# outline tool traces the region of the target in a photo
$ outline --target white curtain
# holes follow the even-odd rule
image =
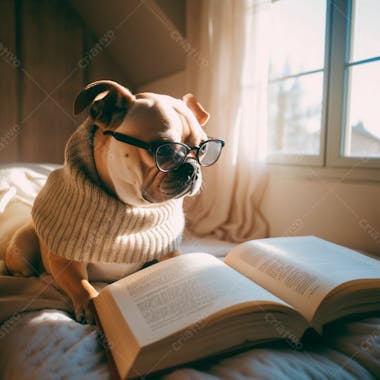
[[[188,90],[193,93],[212,116],[205,130],[209,136],[225,138],[226,146],[219,161],[214,166],[203,169],[204,177],[202,192],[197,197],[187,199],[185,205],[188,218],[187,225],[190,230],[198,235],[212,235],[218,238],[238,242],[254,238],[265,237],[268,233],[268,224],[260,210],[260,203],[265,191],[266,179],[265,155],[266,151],[268,52],[268,9],[270,5],[268,1],[230,0],[189,0],[187,6],[188,40],[191,46],[188,56],[186,73]]]

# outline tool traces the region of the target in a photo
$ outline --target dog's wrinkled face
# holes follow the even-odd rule
[[[111,139],[108,150],[107,167],[116,192],[121,200],[129,204],[157,203],[187,195],[193,195],[199,190],[201,182],[201,174],[200,167],[194,156],[189,155],[183,165],[173,172],[162,172],[158,170],[153,156],[146,150]],[[162,95],[145,93],[136,95],[136,100],[120,125],[116,128],[115,132],[119,132],[146,142],[170,141],[175,142],[181,142],[191,146],[199,145],[203,141],[208,139],[192,112],[183,101]],[[131,199],[131,186],[135,199]]]
[[[125,203],[134,206],[145,206],[155,203],[160,203],[172,199],[196,194],[201,186],[202,177],[199,163],[196,159],[194,150],[190,152],[182,165],[176,170],[169,172],[158,171],[154,157],[149,151],[120,141],[109,135],[104,135],[103,131],[108,130],[132,137],[147,143],[155,143],[165,141],[180,142],[190,146],[199,146],[202,142],[207,140],[207,136],[202,127],[207,121],[209,116],[192,95],[186,95],[182,100],[163,95],[148,93],[133,95],[125,88],[113,82],[107,81],[100,81],[89,86],[78,96],[75,106],[76,114],[91,103],[90,116],[88,121],[99,126],[95,139],[94,154],[96,165],[101,178],[105,181],[113,192]]]

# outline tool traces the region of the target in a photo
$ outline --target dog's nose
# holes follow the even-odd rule
[[[181,166],[180,171],[181,175],[184,179],[189,180],[193,178],[197,171],[195,166],[190,163],[185,163]]]

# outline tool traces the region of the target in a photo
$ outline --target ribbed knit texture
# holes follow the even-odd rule
[[[184,218],[182,208],[182,199],[168,201],[161,205],[146,207],[134,207],[128,206],[104,190],[96,171],[93,154],[94,126],[82,124],[66,144],[64,168],[53,171],[49,176],[46,183],[35,200],[32,210],[32,215],[37,233],[51,252],[69,259],[84,262],[145,263],[176,250],[179,246],[184,225]]]

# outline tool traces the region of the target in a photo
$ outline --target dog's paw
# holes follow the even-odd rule
[[[84,291],[71,298],[73,303],[74,308],[75,318],[78,322],[85,324],[85,323],[92,324],[94,323],[94,317],[92,304],[91,300],[96,297],[98,293],[95,289],[91,289],[90,293]]]
[[[74,303],[75,320],[83,324],[89,323],[87,324],[93,324],[94,322],[94,317],[92,309],[91,310],[90,300],[87,300],[87,303],[86,301],[78,303]]]

